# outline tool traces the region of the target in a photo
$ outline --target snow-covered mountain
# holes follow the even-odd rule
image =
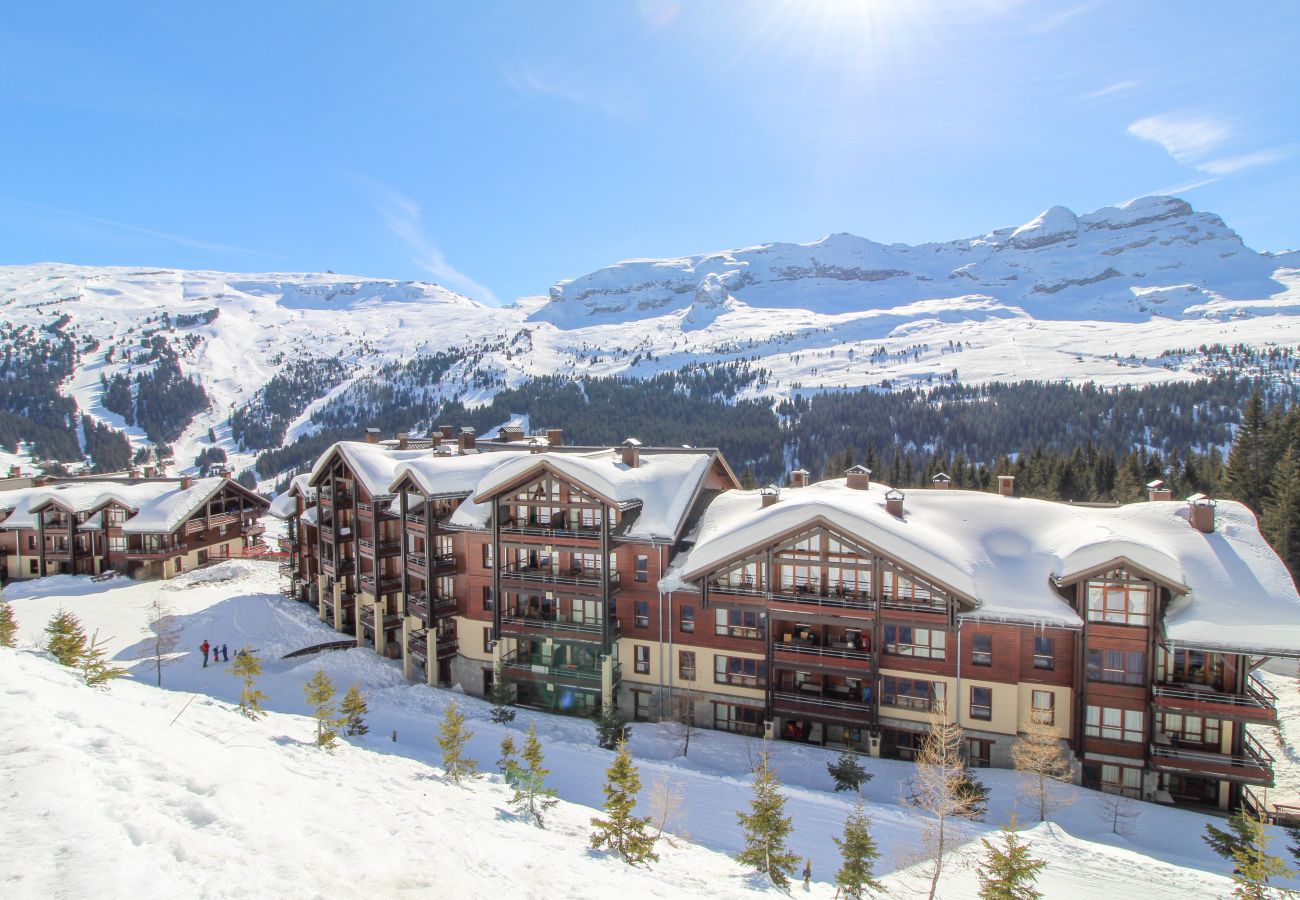
[[[1203,377],[1214,365],[1198,347],[1216,344],[1262,348],[1300,343],[1300,253],[1256,253],[1216,216],[1174,198],[1152,197],[1082,215],[1054,206],[1027,224],[964,240],[914,246],[880,244],[844,233],[810,244],[775,244],[680,259],[629,261],[554,285],[549,296],[526,297],[505,308],[488,307],[435,285],[332,274],[247,274],[52,264],[0,267],[0,349],[16,350],[52,333],[64,336],[75,357],[60,390],[93,418],[126,432],[136,445],[147,443],[146,431],[105,404],[105,381],[157,367],[161,340],[183,374],[201,383],[209,401],[170,443],[183,466],[215,441],[241,469],[270,442],[240,449],[229,422],[266,387],[293,395],[292,414],[281,430],[287,442],[321,427],[312,417],[333,400],[393,390],[434,403],[454,397],[471,406],[537,376],[642,378],[692,365],[746,360],[766,371],[743,395],[769,397],[864,386],[1041,379],[1136,384]],[[393,366],[450,352],[437,369],[412,376]],[[1267,374],[1290,377],[1289,360]]]

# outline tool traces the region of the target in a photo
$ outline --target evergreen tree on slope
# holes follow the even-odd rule
[[[985,837],[981,841],[986,851],[985,856],[977,865],[977,875],[980,886],[978,896],[983,900],[1038,900],[1043,895],[1034,887],[1039,872],[1046,866],[1046,861],[1031,857],[1028,845],[1024,844],[1014,830],[1014,820],[1010,827],[1004,826],[1000,831],[998,840],[994,842]]]
[[[364,720],[364,716],[368,713],[368,705],[358,685],[354,683],[346,693],[340,709],[343,725],[348,736],[356,736],[368,734],[369,729]]]
[[[473,733],[465,727],[465,717],[454,700],[449,703],[445,713],[437,742],[442,752],[442,762],[445,776],[454,783],[460,785],[467,779],[471,779],[477,776],[477,761],[465,756],[464,751]]]
[[[241,713],[253,720],[257,720],[263,714],[261,703],[269,698],[255,686],[256,679],[263,673],[260,660],[251,648],[245,647],[236,653],[236,658],[228,671],[243,682],[239,703]]]
[[[80,663],[86,651],[87,637],[79,620],[73,613],[60,609],[51,619],[44,630],[47,636],[46,648],[63,666],[75,666]]]
[[[14,648],[16,644],[16,635],[18,624],[13,612],[11,605],[0,598],[0,647]]]
[[[842,864],[836,874],[835,883],[838,891],[843,892],[849,900],[859,900],[866,894],[884,891],[884,885],[875,878],[873,869],[875,860],[880,856],[879,851],[870,833],[870,819],[865,813],[860,799],[852,812],[846,820],[842,838],[831,838],[841,852]]]
[[[619,744],[616,758],[606,773],[604,812],[606,818],[591,818],[593,830],[590,836],[590,844],[593,849],[607,848],[616,853],[627,865],[648,864],[659,861],[654,849],[655,840],[648,832],[649,818],[634,815],[641,781],[625,742]]]
[[[336,690],[330,678],[323,669],[319,669],[304,686],[304,692],[307,702],[312,708],[312,713],[317,725],[315,744],[319,747],[332,750],[337,744],[337,728],[343,721],[335,717],[337,712],[334,703]]]
[[[799,855],[790,851],[786,842],[792,830],[792,820],[785,813],[785,799],[780,792],[780,781],[777,773],[771,766],[769,753],[765,751],[759,754],[749,812],[738,812],[737,817],[744,833],[745,847],[736,857],[737,861],[767,875],[776,887],[787,889],[800,861]]]

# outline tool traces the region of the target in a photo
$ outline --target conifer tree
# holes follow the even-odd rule
[[[13,612],[11,605],[0,597],[0,647],[12,648],[16,647],[16,635],[18,624]]]
[[[337,710],[334,704],[336,689],[328,675],[322,669],[318,669],[311,679],[304,684],[304,692],[307,702],[312,708],[312,713],[317,725],[315,744],[319,747],[332,750],[337,744],[337,729],[344,720],[336,718]]]
[[[449,703],[445,713],[437,742],[442,752],[442,764],[446,777],[459,786],[467,779],[471,779],[477,776],[477,761],[464,756],[465,747],[474,733],[465,727],[465,717],[454,700]]]
[[[1014,830],[1014,819],[1010,826],[1004,826],[1000,831],[997,843],[986,838],[980,838],[986,852],[976,868],[980,886],[978,896],[983,900],[1039,900],[1042,895],[1035,887],[1038,874],[1046,865],[1046,861],[1032,857],[1028,845],[1024,844]]]
[[[859,791],[861,786],[864,782],[869,781],[872,777],[859,762],[859,755],[849,750],[843,750],[834,762],[827,763],[827,769],[834,782],[834,790],[838,792]]]
[[[494,664],[493,681],[489,697],[492,705],[491,718],[495,724],[505,724],[514,720],[516,716],[516,711],[513,707],[514,693],[499,661]]]
[[[780,792],[780,781],[777,773],[771,766],[769,753],[765,750],[759,754],[749,812],[737,812],[737,819],[744,833],[745,847],[735,858],[738,862],[766,875],[776,887],[787,889],[800,859],[799,855],[790,851],[786,842],[793,828],[791,818],[785,814],[785,798]]]
[[[658,857],[654,851],[655,839],[648,833],[649,818],[634,815],[641,781],[625,742],[620,742],[615,760],[606,772],[604,812],[606,818],[591,818],[592,831],[589,845],[594,849],[606,848],[618,854],[625,863],[631,865],[657,863]]]
[[[1069,759],[1056,731],[1042,716],[1035,716],[1026,725],[1025,729],[1012,745],[1011,751],[1013,766],[1025,776],[1026,795],[1037,807],[1039,821],[1045,821],[1049,812],[1055,807],[1069,803],[1068,797],[1055,789],[1058,783],[1067,782],[1070,776]]]
[[[550,771],[544,767],[541,744],[536,734],[535,725],[530,724],[522,755],[526,765],[517,769],[514,783],[515,793],[512,802],[524,814],[533,818],[537,825],[544,828],[543,814],[557,804],[556,791],[546,785],[545,780]]]
[[[846,819],[842,838],[831,838],[841,852],[842,864],[836,874],[835,882],[838,892],[843,892],[849,900],[860,900],[866,894],[884,891],[884,885],[874,877],[874,864],[880,853],[870,833],[870,819],[866,814],[860,798],[853,812]]]
[[[346,693],[340,709],[346,736],[358,736],[367,734],[369,729],[364,720],[364,716],[368,713],[368,704],[358,685],[354,683]]]
[[[1288,448],[1278,462],[1270,485],[1269,496],[1259,521],[1260,530],[1273,548],[1286,564],[1293,576],[1300,574],[1300,461],[1293,446]]]
[[[1204,839],[1214,852],[1234,865],[1232,876],[1234,886],[1231,896],[1245,900],[1267,900],[1270,896],[1270,879],[1275,877],[1288,878],[1295,874],[1282,859],[1267,852],[1271,839],[1260,820],[1239,809],[1228,821],[1230,831],[1224,831],[1212,825],[1206,825]]]
[[[71,612],[61,609],[51,618],[45,629],[47,636],[46,648],[63,666],[75,666],[79,665],[85,653],[87,645],[87,636],[78,618]]]
[[[599,747],[606,749],[613,749],[624,742],[627,737],[627,724],[613,699],[605,703],[593,717],[596,728]]]
[[[237,652],[235,660],[228,671],[243,682],[239,703],[241,713],[254,721],[264,714],[260,704],[269,698],[255,686],[255,681],[263,673],[260,660],[251,648],[245,647]]]
[[[1231,496],[1245,504],[1257,513],[1261,511],[1271,473],[1270,442],[1261,393],[1257,389],[1247,402],[1237,434],[1230,453],[1225,474],[1225,487]]]
[[[497,761],[497,766],[507,784],[513,785],[520,769],[519,762],[517,758],[517,748],[511,735],[507,734],[503,737],[500,747],[501,755]]]
[[[98,640],[98,631],[96,631],[88,643],[81,657],[79,665],[82,671],[84,682],[89,686],[99,686],[104,685],[111,680],[126,675],[126,670],[111,665],[106,658],[106,652]]]

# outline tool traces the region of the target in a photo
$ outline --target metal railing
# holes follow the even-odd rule
[[[522,566],[518,564],[512,564],[501,568],[501,574],[506,577],[521,580],[548,583],[600,587],[604,582],[605,573],[601,570],[582,570],[565,573],[549,568]],[[617,585],[620,579],[617,570],[608,573],[608,582],[611,587]]]
[[[790,692],[774,692],[774,701],[778,704],[783,702],[789,704],[805,704],[832,709],[849,711],[866,715],[870,715],[871,709],[868,703],[847,700],[818,693]]]
[[[1276,695],[1254,677],[1248,680],[1244,693],[1234,694],[1208,689],[1204,690],[1158,684],[1154,686],[1154,694],[1156,698],[1166,698],[1175,702],[1179,701],[1236,707],[1248,710],[1253,709],[1276,713]]]
[[[599,623],[577,622],[562,616],[543,617],[539,616],[522,615],[515,613],[503,613],[501,621],[503,625],[532,628],[556,631],[571,631],[592,634],[603,634],[604,626]]]
[[[775,642],[774,647],[775,651],[785,651],[809,656],[838,658],[858,660],[869,662],[872,658],[871,652],[849,648],[841,648],[788,642]]]

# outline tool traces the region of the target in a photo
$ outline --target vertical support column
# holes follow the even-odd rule
[[[437,655],[437,646],[440,634],[440,629],[432,626],[427,629],[426,636],[426,681],[429,686],[436,687],[438,683],[438,671],[439,665]]]
[[[614,654],[607,654],[601,658],[601,700],[603,708],[615,704],[615,695],[614,670],[616,659]]]
[[[492,576],[493,608],[493,637],[498,643],[500,634],[503,600],[501,593],[501,579],[500,574],[504,563],[500,539],[500,527],[499,504],[501,494],[496,494],[491,499],[491,530],[493,571]],[[426,543],[426,555],[431,549]]]
[[[317,594],[318,616],[320,621],[326,621],[327,617],[326,610],[328,602],[332,607],[332,599],[327,593],[327,577],[322,574],[317,574]]]
[[[401,642],[401,658],[404,678],[409,681],[412,675],[413,665],[409,650],[410,633],[417,628],[416,623],[420,621],[413,616],[402,615]]]
[[[385,649],[385,638],[384,619],[386,615],[386,600],[381,596],[375,600],[374,607],[375,624],[374,633],[374,648],[377,655],[384,656]]]
[[[343,629],[344,613],[342,596],[343,592],[343,583],[336,580],[333,586],[334,626],[336,632],[343,633]]]

